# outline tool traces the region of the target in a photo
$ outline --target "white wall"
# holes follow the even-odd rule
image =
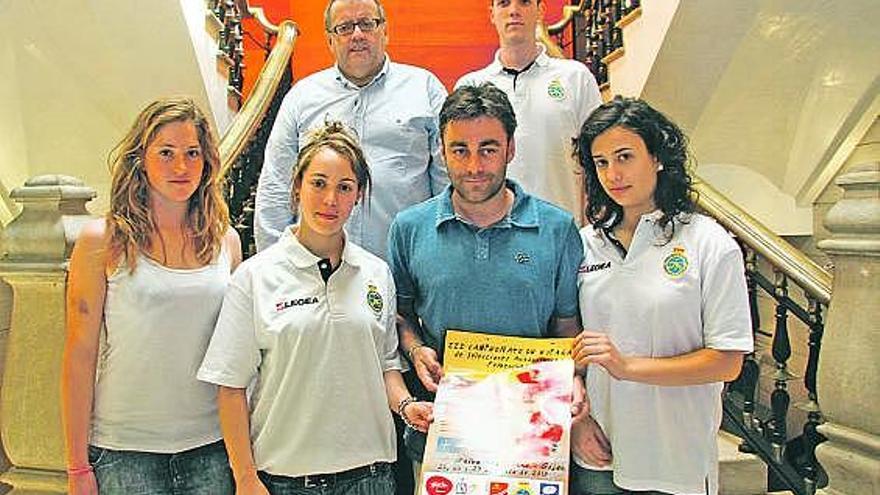
[[[20,186],[26,178],[39,174],[58,173],[77,176],[98,190],[99,197],[89,205],[92,212],[104,213],[110,183],[106,160],[111,149],[126,132],[137,114],[149,101],[164,95],[190,94],[206,109],[210,108],[193,44],[179,0],[121,1],[93,0],[69,0],[57,2],[47,0],[21,1],[0,1],[0,164],[0,221],[8,221],[9,209],[2,200],[3,190]],[[194,4],[205,5],[201,0],[189,0]]]

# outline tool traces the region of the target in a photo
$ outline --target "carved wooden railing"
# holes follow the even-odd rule
[[[817,487],[827,485],[827,477],[815,457],[815,447],[825,439],[815,429],[822,421],[816,385],[824,323],[823,318],[831,298],[832,275],[784,240],[774,234],[747,213],[703,181],[695,183],[699,207],[736,236],[744,251],[753,333],[756,341],[771,339],[770,354],[775,369],[769,375],[774,384],[768,405],[761,402],[758,387],[761,373],[759,348],[746,358],[740,376],[727,387],[724,398],[724,427],[744,440],[739,450],[758,454],[769,466],[770,489],[788,489],[799,495],[814,493]],[[793,345],[789,328],[790,315],[799,320],[808,328],[807,359],[802,379],[807,399],[796,406],[806,413],[806,420],[799,431],[788,431],[791,402],[789,383],[798,377],[788,369]],[[760,290],[773,299],[775,317],[772,333],[762,330],[758,304]],[[767,264],[773,275],[762,273],[760,267]],[[792,284],[801,294],[793,294],[790,289]]]
[[[209,0],[208,8],[222,25],[218,39],[218,56],[225,59],[228,66],[228,90],[231,98],[235,100],[237,107],[241,107],[242,99],[242,92],[244,80],[244,55],[242,18],[244,14],[241,9],[246,9],[246,2],[242,5],[234,0]]]
[[[241,237],[244,256],[251,256],[255,251],[253,236],[253,217],[256,187],[263,161],[263,155],[268,137],[284,96],[292,84],[292,74],[290,60],[297,34],[297,26],[291,21],[284,21],[279,26],[270,25],[260,9],[251,8],[250,13],[259,21],[267,35],[275,39],[275,44],[268,56],[252,91],[241,110],[221,139],[219,147],[223,174],[226,179],[226,189],[231,221]]]
[[[823,420],[816,387],[824,324],[824,316],[831,298],[831,274],[763,225],[706,183],[696,177],[697,206],[735,235],[743,249],[754,337],[757,343],[770,341],[769,357],[773,360],[771,372],[763,373],[773,381],[768,401],[762,402],[759,387],[762,370],[760,364],[762,348],[746,358],[739,378],[727,386],[724,396],[724,428],[743,439],[740,450],[757,454],[768,466],[770,490],[790,490],[799,495],[809,495],[827,483],[827,477],[815,456],[816,446],[825,439],[816,430]],[[574,44],[573,55],[590,67],[601,86],[607,87],[607,64],[623,54],[622,28],[641,13],[640,2],[623,0],[580,0],[576,5],[566,6],[562,20],[538,31],[550,54],[562,54],[566,44]],[[792,315],[808,328],[808,337],[805,343],[807,357],[802,377],[806,400],[796,405],[807,416],[801,425],[788,429],[792,418],[792,383],[800,378],[790,370],[793,345],[789,322]],[[769,297],[774,307],[773,331],[762,330],[759,303],[762,293]]]
[[[544,33],[538,33],[555,40],[552,44],[545,42],[552,56],[557,49],[561,53],[571,45],[573,58],[581,61],[590,68],[601,88],[607,87],[608,79],[608,63],[624,54],[622,28],[641,14],[641,0],[573,0],[572,5],[563,6],[563,18],[546,28]]]

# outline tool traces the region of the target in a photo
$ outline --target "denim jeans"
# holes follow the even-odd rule
[[[271,495],[395,495],[395,489],[394,475],[389,465],[388,465],[372,474],[367,473],[363,476],[327,485],[320,485],[308,488],[302,486],[302,482],[298,482],[295,478],[273,475],[261,471],[257,473]]]
[[[614,484],[613,479],[613,471],[604,471],[584,469],[572,461],[570,465],[570,476],[569,491],[570,495],[627,495],[631,494],[646,495],[664,495],[663,492],[651,491],[631,491],[621,488]]]
[[[198,448],[171,454],[142,452],[138,451],[120,451],[89,446],[89,462],[93,467],[100,495],[221,495],[234,493],[234,484],[224,444],[222,440]]]

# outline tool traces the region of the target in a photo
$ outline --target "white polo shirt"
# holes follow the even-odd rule
[[[547,55],[543,46],[538,44],[539,54],[532,66],[515,76],[505,71],[497,53],[493,62],[483,69],[463,75],[454,86],[475,85],[488,81],[506,93],[514,109],[517,120],[515,135],[516,150],[514,158],[508,166],[507,175],[521,184],[525,191],[550,202],[570,212],[576,219],[581,218],[580,203],[580,167],[572,155],[571,139],[576,137],[582,124],[591,112],[603,102],[594,77],[583,63],[574,60],[553,58]]]
[[[238,266],[224,299],[217,326],[198,375],[199,380],[235,388],[245,388],[255,380],[250,406],[251,437],[257,469],[278,475],[291,476],[337,472],[380,461],[393,462],[396,458],[395,433],[383,378],[384,371],[401,368],[395,322],[396,296],[391,273],[385,261],[346,241],[340,265],[325,284],[318,267],[319,258],[302,246],[288,227],[278,242]]]
[[[657,220],[662,216],[659,210],[640,218],[626,258],[600,230],[589,225],[581,230],[585,251],[585,259],[579,273],[579,300],[584,329],[608,332],[622,354],[647,357],[673,357],[704,348],[750,352],[753,346],[743,261],[740,249],[727,232],[710,218],[694,213],[685,224],[677,217],[673,239],[664,243]],[[721,418],[721,383],[686,386],[660,386],[615,380],[600,366],[590,366],[587,371],[587,389],[593,414],[612,444],[614,480],[617,485],[632,490],[657,490],[674,494],[706,494],[707,481],[710,495],[717,492],[717,434]],[[575,459],[579,465],[593,469],[581,460]]]

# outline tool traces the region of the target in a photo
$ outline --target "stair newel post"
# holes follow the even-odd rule
[[[826,330],[821,343],[822,351],[821,364],[818,368],[817,391],[821,392],[824,421],[817,430],[828,439],[817,447],[815,455],[828,475],[830,485],[819,492],[828,495],[880,495],[880,402],[876,399],[880,384],[880,306],[877,295],[880,291],[880,161],[856,164],[834,181],[844,190],[843,197],[829,210],[824,223],[831,236],[817,245],[833,259],[834,275],[832,296],[826,315]]]
[[[22,211],[0,234],[0,277],[13,288],[13,306],[0,399],[0,428],[4,448],[12,466],[0,476],[0,481],[13,486],[12,494],[29,495],[65,493],[67,488],[60,402],[61,362],[65,337],[65,294],[69,255],[83,224],[92,218],[84,205],[96,196],[95,190],[72,177],[57,175],[33,177],[11,192],[12,199],[22,205]]]

